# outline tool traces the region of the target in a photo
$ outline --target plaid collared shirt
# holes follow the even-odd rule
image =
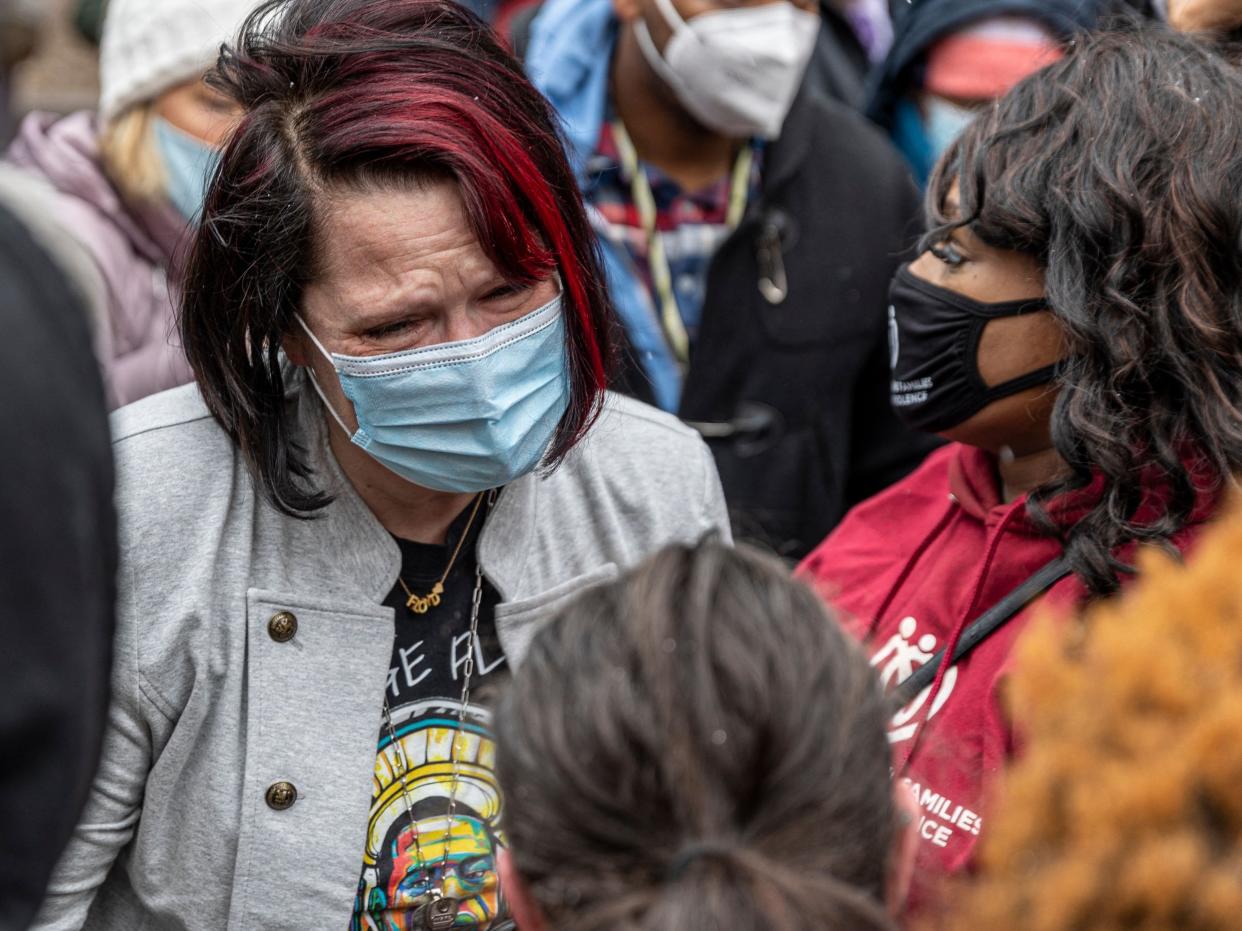
[[[676,302],[692,345],[701,322],[708,270],[712,256],[730,233],[728,222],[732,180],[729,174],[699,191],[688,192],[654,166],[643,164],[657,208],[656,228],[660,232],[669,264]],[[644,288],[652,313],[657,314],[647,235],[633,200],[631,181],[622,164],[610,119],[605,121],[596,150],[587,163],[585,198],[594,208],[591,219],[598,236],[624,247]],[[751,173],[749,196],[753,201],[758,195],[761,178],[762,148],[757,146]]]

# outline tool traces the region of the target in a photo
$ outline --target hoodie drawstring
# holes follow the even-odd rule
[[[895,771],[898,775],[903,775],[920,744],[931,709],[934,705],[949,669],[953,667],[952,659],[963,632],[976,613],[985,581],[990,571],[1008,526],[1015,517],[1024,512],[1023,508],[1013,507],[1002,519],[993,536],[973,584],[972,597],[966,610],[961,615],[950,633],[943,650],[944,661],[940,664],[923,707],[928,709],[909,742],[908,749]]]
[[[901,589],[926,551],[940,534],[945,530],[956,512],[957,499],[950,493],[947,497],[948,505],[944,513],[915,549],[881,603],[875,612],[863,638],[864,642],[869,642],[876,632],[881,620],[886,614]]]

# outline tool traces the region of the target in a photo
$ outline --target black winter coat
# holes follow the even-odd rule
[[[934,439],[906,431],[890,410],[887,331],[887,294],[892,274],[918,237],[919,196],[899,155],[863,117],[817,94],[806,92],[795,103],[780,138],[766,153],[762,195],[714,257],[709,270],[702,320],[685,384],[680,416],[700,429],[715,455],[738,536],[796,558],[805,554],[836,525],[848,508],[908,474],[935,444]],[[649,401],[652,394],[636,361],[626,352],[621,388]],[[787,281],[788,297],[773,303],[771,285]]]
[[[111,448],[101,375],[92,349],[86,311],[63,270],[48,257],[12,213],[0,207],[0,425],[4,444],[0,464],[0,930],[25,928],[33,920],[53,868],[82,811],[98,761],[108,703],[117,553]]]

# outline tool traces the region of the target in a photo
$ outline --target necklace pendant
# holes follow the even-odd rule
[[[458,902],[455,898],[443,897],[433,901],[426,906],[423,916],[423,927],[429,931],[448,931],[454,924],[458,909]]]
[[[419,615],[428,613],[430,605],[429,600],[412,594],[407,601],[407,608],[414,613]]]
[[[439,607],[441,603],[441,597],[444,591],[443,585],[437,582],[430,593],[427,597],[427,601],[431,607]]]

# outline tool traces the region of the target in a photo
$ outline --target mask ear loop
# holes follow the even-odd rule
[[[313,388],[328,411],[346,435],[352,441],[354,434],[348,427],[342,418],[337,412],[327,398],[318,382],[313,368],[307,365],[306,369]],[[320,352],[333,366],[333,370],[337,371],[336,365],[332,356],[325,348],[310,329],[299,314],[294,317]]]
[[[664,82],[672,88],[684,90],[684,86],[679,75],[674,72],[656,46],[645,21],[640,19],[635,23],[634,30],[640,49],[649,65]]]
[[[660,11],[666,23],[675,34],[689,28],[687,23],[683,17],[677,11],[671,0],[655,0],[655,5]]]
[[[685,88],[680,76],[674,71],[656,45],[645,20],[640,17],[634,25],[635,34],[644,57],[652,68],[663,81],[671,87],[685,92]],[[673,37],[687,31],[697,42],[697,37],[669,0],[655,0],[660,14],[672,31]]]
[[[1028,389],[1055,383],[1061,374],[1063,363],[1057,362],[1021,376],[1014,378],[988,389],[988,403],[1012,396]]]
[[[978,350],[987,323],[994,319],[1002,319],[1023,315],[1019,313],[1004,313],[977,319],[972,325],[965,347],[963,360],[969,370],[969,376],[986,405],[1014,395],[1028,389],[1055,382],[1063,366],[1063,360],[991,386],[986,384],[978,367]],[[995,306],[1011,307],[1031,303],[1014,301]]]

